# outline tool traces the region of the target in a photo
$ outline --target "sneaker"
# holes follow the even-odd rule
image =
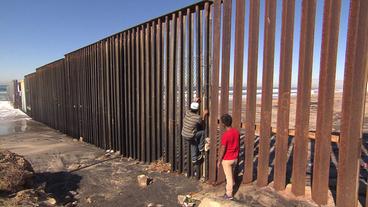
[[[223,198],[226,200],[232,200],[235,199],[231,196],[228,196],[226,193]]]

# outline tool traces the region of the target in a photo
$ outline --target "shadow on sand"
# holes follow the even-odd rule
[[[49,194],[56,199],[57,203],[64,204],[71,202],[75,200],[74,196],[76,191],[79,187],[79,184],[82,178],[82,177],[76,174],[71,173],[67,172],[57,172],[53,173],[49,172],[42,173],[36,173],[34,177],[34,181],[33,185],[37,187],[41,187],[45,192]]]

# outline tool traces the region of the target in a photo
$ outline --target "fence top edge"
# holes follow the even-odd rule
[[[37,68],[36,67],[36,71],[38,71],[46,69],[45,67],[50,66],[54,64],[56,64],[65,60],[65,58],[61,58],[59,59],[54,61],[41,66]]]
[[[68,53],[65,54],[65,56],[67,56],[71,54],[79,51],[86,48],[98,43],[108,40],[108,39],[130,30],[143,26],[155,21],[160,20],[158,19],[165,20],[166,15],[167,16],[170,16],[171,14],[176,13],[180,11],[185,11],[188,9],[195,9],[196,6],[200,6],[200,9],[203,9],[206,2],[207,3],[213,3],[213,0],[203,0],[199,2],[197,2],[195,3],[179,9],[173,11],[165,14],[158,17],[153,18],[146,21],[142,23],[140,23],[131,27],[129,27],[121,31],[108,36],[101,39],[85,46]]]
[[[33,73],[30,73],[24,76],[24,78],[27,78],[33,75],[36,75],[36,72],[31,72]]]

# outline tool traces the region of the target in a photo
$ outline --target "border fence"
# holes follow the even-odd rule
[[[273,183],[273,187],[280,191],[285,189],[287,184],[291,183],[291,190],[296,196],[304,195],[307,181],[308,164],[313,166],[311,174],[312,198],[317,204],[326,204],[328,200],[328,190],[332,191],[337,206],[357,206],[359,201],[367,203],[367,169],[360,168],[360,163],[368,160],[367,142],[362,130],[367,78],[368,30],[368,0],[351,0],[349,12],[340,133],[332,135],[333,107],[334,102],[338,36],[340,30],[341,0],[324,0],[321,53],[320,60],[315,60],[313,54],[315,34],[316,0],[302,0],[295,130],[289,129],[290,103],[295,7],[295,0],[282,0],[281,42],[275,42],[276,10],[276,0],[264,0],[264,19],[260,18],[260,0],[249,0],[249,14],[245,14],[246,0],[234,0],[236,7],[233,14],[233,0],[216,0],[200,2],[154,19],[103,39],[73,52],[66,54],[65,58],[38,68],[35,73],[25,76],[27,112],[31,117],[76,138],[82,137],[86,141],[104,149],[119,151],[124,156],[148,162],[161,159],[171,164],[172,170],[191,176],[196,172],[212,183],[220,183],[224,181],[222,170],[216,168],[218,142],[223,131],[219,125],[218,117],[231,110],[234,126],[242,132],[241,140],[242,146],[240,164],[242,184],[255,182],[262,187]],[[206,131],[211,140],[208,158],[197,170],[190,162],[190,147],[181,137],[182,118],[194,95],[202,98],[201,110],[210,109],[210,115]],[[315,133],[309,131],[312,73],[312,66],[315,61],[320,62],[318,97],[317,121]],[[280,44],[280,65],[278,84],[277,127],[271,127],[275,48],[275,44]],[[262,89],[260,109],[260,124],[256,125],[258,57],[259,43],[263,39]],[[248,40],[245,39],[245,15],[249,15]],[[247,65],[243,65],[245,40],[248,42]],[[232,45],[232,17],[235,18],[235,30],[234,49]],[[260,21],[264,21],[264,38],[260,39]],[[233,48],[234,67],[231,68],[231,52]],[[243,73],[247,73],[246,85],[243,85]],[[336,179],[337,185],[332,185],[331,178]],[[246,86],[246,96],[242,93]],[[230,81],[231,73],[234,79]]]

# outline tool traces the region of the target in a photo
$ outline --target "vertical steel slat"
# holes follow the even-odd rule
[[[112,66],[113,70],[112,77],[113,82],[112,87],[114,89],[113,91],[114,93],[113,94],[114,106],[113,104],[114,112],[114,118],[113,122],[114,126],[114,145],[113,149],[115,153],[116,152],[120,150],[118,148],[119,128],[119,114],[118,109],[119,111],[118,102],[119,104],[118,97],[119,99],[118,92],[118,74],[117,57],[116,47],[117,48],[116,40],[117,41],[115,34],[111,39],[112,45],[111,52],[112,50]]]
[[[101,130],[100,131],[99,138],[100,136],[99,145],[102,149],[103,147],[104,135],[104,131],[103,114],[103,104],[102,100],[103,94],[103,77],[102,71],[103,73],[102,66],[102,42],[99,42],[98,53],[98,61],[97,59],[98,64],[98,68],[99,86],[99,95],[98,99],[99,105],[99,114],[100,112],[99,119],[99,126]]]
[[[117,149],[121,154],[121,139],[122,135],[121,130],[121,119],[122,121],[121,114],[122,114],[121,107],[121,95],[120,80],[121,82],[120,75],[121,71],[120,67],[121,61],[120,47],[120,43],[119,41],[120,35],[117,35],[115,38],[115,65],[116,75],[115,80],[116,78],[116,82],[115,86],[117,90],[116,93],[117,98],[116,100],[117,114],[117,118],[116,122],[117,122],[116,126],[118,127],[117,140]]]
[[[104,82],[105,92],[105,111],[106,133],[106,149],[110,149],[111,128],[110,115],[110,107],[109,92],[110,94],[109,85],[110,81],[109,72],[109,67],[108,62],[109,56],[108,52],[109,46],[109,42],[107,38],[104,42],[103,55],[104,53],[104,59],[103,63],[104,67],[104,76],[105,84]]]
[[[249,31],[248,48],[248,61],[247,84],[246,111],[245,116],[245,134],[244,143],[245,147],[244,158],[244,168],[243,183],[251,183],[253,180],[253,163],[254,153],[255,131],[256,106],[257,96],[257,83],[258,61],[258,55],[259,33],[259,26],[260,4],[259,0],[251,0],[250,3]]]
[[[181,136],[183,108],[182,106],[183,94],[182,96],[183,90],[183,45],[182,22],[182,11],[179,11],[177,19],[176,18],[177,23],[176,28],[177,32],[177,36],[176,40],[177,44],[177,54],[176,75],[177,81],[175,85],[176,85],[176,102],[175,100],[176,110],[175,132],[176,140],[176,162],[177,170],[180,174],[183,170],[182,151],[182,142],[183,140]]]
[[[86,98],[85,93],[86,95],[86,89],[85,64],[85,55],[86,57],[85,51],[86,53],[85,49],[83,49],[79,52],[81,53],[81,58],[79,59],[80,65],[79,69],[81,73],[80,78],[81,88],[80,92],[80,96],[81,102],[80,100],[81,115],[82,113],[81,119],[81,123],[82,129],[78,138],[81,137],[85,138],[86,136],[86,124],[87,126],[86,119]]]
[[[188,69],[187,86],[187,96],[188,102],[186,108],[188,109],[191,103],[193,87],[192,83],[193,71],[193,43],[193,34],[194,36],[193,29],[193,14],[190,8],[188,8],[187,11],[187,19],[188,25],[187,30],[188,40],[187,47],[188,45],[187,52],[187,59]],[[191,176],[192,174],[192,169],[190,145],[187,141],[186,143],[187,148],[186,153],[187,173],[187,177]]]
[[[100,43],[97,43],[95,47],[95,71],[96,89],[97,93],[96,94],[96,109],[97,111],[96,124],[98,128],[97,131],[97,140],[95,140],[98,147],[101,147],[100,140],[101,142],[101,138],[102,128],[100,120],[101,118],[101,112],[100,97],[99,99],[100,95],[100,73],[99,74],[100,69],[99,60],[100,55],[99,53]]]
[[[129,117],[128,110],[128,74],[128,59],[127,39],[127,32],[124,32],[123,35],[123,59],[123,74],[124,80],[123,78],[124,86],[124,96],[123,94],[124,100],[124,146],[124,156],[127,157],[129,156],[129,148],[128,150],[129,142],[129,135],[128,131],[129,125],[128,121]]]
[[[124,56],[123,49],[123,33],[118,34],[118,52],[119,62],[118,67],[119,73],[118,77],[119,81],[118,88],[119,86],[119,98],[120,118],[119,123],[120,131],[119,146],[120,154],[123,155],[125,154],[125,148],[124,150],[125,140],[125,122],[124,118],[125,118],[124,97],[124,61],[123,54]]]
[[[107,149],[111,149],[112,147],[112,127],[111,118],[112,120],[111,113],[111,96],[110,98],[111,91],[110,87],[111,81],[111,74],[110,76],[111,68],[109,64],[110,56],[109,52],[110,44],[110,42],[108,38],[105,43],[105,55],[106,75],[106,103],[107,109],[106,113],[107,117]]]
[[[184,118],[187,109],[188,103],[188,89],[189,85],[187,79],[188,81],[188,70],[189,66],[188,53],[188,30],[187,32],[188,26],[187,28],[188,22],[188,14],[191,12],[187,10],[183,12],[183,28],[182,26],[183,32],[183,65],[184,69],[183,74],[184,78],[183,79],[183,101],[182,108],[183,106],[183,116]],[[189,144],[186,140],[182,139],[182,148],[183,172],[185,176],[189,176],[189,171],[188,164],[189,166],[188,157],[188,152]]]
[[[102,128],[100,124],[101,111],[100,110],[100,103],[99,99],[100,95],[100,77],[99,72],[100,68],[99,63],[99,51],[100,43],[97,43],[95,46],[95,55],[94,59],[95,71],[96,89],[96,105],[97,115],[96,119],[97,133],[95,142],[98,147],[101,147],[100,143],[102,130],[100,129]]]
[[[146,146],[145,148],[146,142],[146,132],[145,117],[146,119],[145,112],[145,105],[147,104],[145,98],[145,70],[145,57],[144,59],[145,51],[145,29],[143,25],[141,26],[140,37],[140,58],[141,62],[140,73],[140,85],[141,97],[140,95],[141,101],[141,108],[140,112],[141,120],[140,118],[141,123],[140,124],[141,130],[140,135],[141,133],[141,159],[142,161],[146,161]]]
[[[150,100],[151,96],[150,91],[150,67],[151,69],[150,62],[150,26],[148,22],[145,26],[146,26],[145,31],[146,29],[145,38],[145,52],[146,50],[145,57],[146,62],[145,75],[145,95],[146,103],[145,108],[146,120],[145,118],[146,124],[146,152],[147,150],[146,156],[146,160],[147,162],[151,162],[151,145],[152,141],[151,126],[152,118],[150,112]]]
[[[210,144],[209,165],[209,182],[216,182],[216,177],[217,165],[216,167],[217,144],[215,140],[217,140],[218,120],[218,104],[219,98],[218,100],[219,92],[219,75],[220,53],[220,43],[221,21],[221,0],[216,0],[214,3],[214,27],[213,60],[213,68],[211,80],[211,91],[210,100],[211,104],[210,113],[210,121],[209,126],[210,124],[209,136],[211,140]]]
[[[210,66],[210,57],[212,48],[211,47],[210,42],[212,43],[212,40],[210,41],[210,35],[212,35],[210,32],[210,18],[212,22],[212,13],[210,4],[207,1],[204,6],[203,17],[204,26],[203,44],[204,42],[203,48],[204,46],[203,59],[203,80],[204,94],[203,98],[204,102],[203,106],[205,110],[209,110],[209,88],[210,74],[212,71],[212,63]],[[206,155],[203,163],[202,170],[203,168],[202,177],[204,179],[206,179],[208,172],[208,155]],[[205,137],[209,137],[209,121],[208,116],[205,121]]]
[[[203,108],[208,110],[209,106],[209,102],[208,98],[209,94],[209,82],[208,84],[209,78],[209,49],[210,51],[209,44],[209,14],[210,10],[208,1],[207,3],[206,1],[202,15],[202,19],[201,24],[203,28],[202,30],[201,30],[203,34],[202,35],[203,46],[202,51],[203,49],[203,58],[202,62],[203,66],[202,65],[203,85],[203,104]],[[206,136],[208,136],[208,124],[207,122],[206,129]]]
[[[151,152],[151,161],[155,160],[157,159],[156,154],[157,149],[156,142],[157,144],[156,127],[156,122],[157,124],[156,115],[156,90],[155,86],[157,78],[156,77],[156,66],[155,57],[156,53],[155,48],[156,47],[155,40],[156,39],[155,34],[155,23],[156,22],[152,21],[150,27],[151,28],[150,35],[150,62],[151,60],[150,67],[150,107],[151,121],[150,125],[151,131],[151,146],[150,144]]]
[[[76,119],[76,129],[74,137],[78,139],[80,137],[81,127],[81,104],[80,95],[80,91],[79,89],[81,88],[80,73],[81,71],[79,70],[80,66],[80,62],[78,61],[80,57],[80,53],[76,53],[75,64],[76,62],[74,70],[76,73],[75,86],[74,90],[75,94],[76,101],[75,99]],[[47,110],[45,107],[44,113],[46,109]]]
[[[114,84],[115,86],[114,71],[114,59],[113,46],[114,48],[113,41],[113,37],[112,37],[108,39],[110,40],[110,46],[109,50],[110,56],[109,60],[110,62],[110,86],[111,106],[111,123],[112,133],[111,138],[112,136],[111,143],[111,149],[116,150],[115,148],[116,132],[116,124],[115,126],[116,115],[115,110],[116,112],[115,101],[116,96],[114,95],[115,93],[115,89]]]
[[[244,44],[244,37],[245,15],[245,0],[236,0],[236,9],[235,32],[235,40],[234,63],[234,75],[233,98],[233,105],[232,109],[233,123],[233,127],[240,130],[241,122],[241,116],[242,94],[242,90],[243,68]]]
[[[117,85],[118,79],[118,75],[117,56],[116,50],[117,46],[116,41],[116,36],[115,34],[112,38],[112,56],[113,60],[112,65],[113,69],[113,73],[112,80],[113,78],[113,83],[112,87],[114,88],[114,95],[113,93],[114,99],[114,125],[115,129],[114,146],[114,152],[120,151],[118,149],[119,129],[119,111],[118,102],[119,104],[118,97],[119,99],[118,92],[118,83]]]
[[[140,112],[141,102],[141,91],[139,87],[140,85],[140,67],[142,67],[140,63],[140,42],[139,35],[140,33],[139,28],[137,28],[135,29],[136,51],[136,70],[135,68],[136,87],[135,85],[136,90],[135,95],[136,93],[136,102],[137,100],[136,107],[136,115],[135,113],[136,119],[136,123],[135,121],[136,127],[136,142],[135,140],[136,146],[136,159],[141,159],[140,149],[140,145],[141,131],[139,125],[140,127],[140,116],[141,110]]]
[[[368,68],[367,54],[368,50],[368,1],[361,0],[350,2],[350,9],[348,27],[346,57],[344,77],[343,99],[342,104],[342,112],[341,133],[339,145],[338,179],[337,186],[337,206],[353,207],[358,206],[359,169],[359,164],[361,155],[362,137],[362,130],[364,113],[367,82]],[[366,207],[368,202],[366,198]]]
[[[286,167],[288,156],[287,157],[288,149],[289,126],[290,104],[291,78],[292,72],[292,62],[294,21],[295,7],[295,0],[283,0],[282,7],[282,25],[280,61],[279,80],[278,110],[277,117],[277,128],[275,152],[274,177],[274,188],[277,190],[284,190],[286,181]]]
[[[268,185],[269,164],[270,144],[271,126],[272,104],[273,82],[274,58],[275,25],[276,13],[276,1],[270,0],[266,0],[265,10],[264,29],[264,43],[263,66],[262,89],[261,116],[260,131],[260,140],[258,164],[257,185],[261,187]]]
[[[324,5],[323,24],[320,67],[320,74],[318,94],[317,124],[316,135],[314,159],[312,194],[312,198],[318,205],[326,204],[328,197],[328,183],[330,163],[331,142],[332,120],[335,83],[336,65],[337,49],[341,4],[341,0],[330,1],[332,0],[326,0]]]
[[[305,191],[305,185],[308,149],[309,118],[310,108],[310,96],[312,76],[313,52],[316,9],[316,0],[303,0],[302,5],[302,12],[299,55],[299,64],[297,96],[295,127],[295,138],[293,159],[292,182],[292,192],[298,196],[304,195]]]
[[[225,0],[223,4],[223,14],[222,45],[222,55],[221,78],[221,83],[220,106],[220,116],[226,113],[229,113],[229,89],[230,67],[230,61],[231,39],[231,28],[232,6],[232,0]],[[223,170],[219,170],[217,178],[218,182],[222,182],[226,179]],[[224,131],[224,127],[220,127],[220,135],[217,140],[212,140],[216,142],[216,146],[217,148],[218,139],[220,139]]]
[[[82,106],[83,114],[84,112],[83,119],[83,123],[84,121],[83,128],[83,132],[82,136],[88,143],[89,133],[88,135],[89,131],[88,124],[89,126],[88,119],[88,103],[87,90],[88,92],[87,86],[88,82],[87,81],[87,67],[86,63],[87,55],[87,48],[86,48],[82,50],[83,52],[82,70],[83,88],[83,92],[81,95],[83,99]]]
[[[110,108],[110,121],[111,129],[110,127],[111,135],[111,139],[110,137],[111,143],[110,149],[114,149],[115,133],[115,126],[114,121],[115,117],[114,110],[115,112],[114,103],[114,87],[112,87],[114,83],[113,74],[113,63],[112,65],[113,60],[112,57],[113,59],[112,47],[113,47],[112,43],[112,39],[111,36],[108,40],[108,52],[109,56],[108,60],[109,72],[109,86],[110,94],[109,92]]]
[[[195,88],[194,87],[194,78],[196,75],[195,69],[196,59],[195,53],[196,49],[194,44],[196,36],[195,35],[195,20],[196,22],[195,15],[195,9],[191,15],[191,25],[190,32],[191,40],[190,44],[191,62],[191,72],[190,81],[191,95],[190,102],[193,100],[191,100],[194,96],[194,91],[197,91],[196,93],[198,93],[197,89]],[[190,160],[191,166],[191,176],[193,176],[195,171],[193,163]],[[189,154],[191,153],[191,149],[189,147]]]
[[[106,127],[106,123],[105,119],[106,115],[105,94],[106,94],[105,89],[105,76],[104,57],[104,49],[105,41],[101,41],[100,52],[100,65],[101,71],[100,69],[101,83],[101,98],[100,96],[101,102],[101,115],[102,129],[102,140],[101,145],[103,149],[106,149],[106,132],[107,128]]]
[[[102,114],[103,132],[103,149],[106,149],[107,147],[107,134],[106,117],[106,105],[105,98],[106,94],[105,87],[106,82],[105,67],[104,60],[105,62],[105,56],[104,52],[105,48],[105,41],[102,41],[101,46],[101,79],[101,87],[102,95],[101,99],[102,107]]]
[[[195,22],[196,20],[195,28],[195,32],[196,38],[195,36],[196,48],[196,57],[195,61],[196,67],[196,79],[197,83],[196,93],[197,97],[200,97],[201,95],[201,72],[201,49],[201,33],[201,25],[200,27],[201,22],[200,19],[201,21],[200,15],[201,11],[199,8],[199,6],[196,6],[195,9],[196,17]]]
[[[132,54],[131,52],[132,60],[132,69],[131,73],[132,85],[132,126],[133,130],[132,141],[132,150],[133,148],[132,156],[135,160],[137,157],[137,152],[136,148],[137,140],[137,135],[138,125],[136,125],[137,115],[136,117],[137,103],[137,99],[136,84],[137,70],[136,51],[137,50],[136,43],[136,38],[135,29],[131,29],[132,41]]]
[[[131,70],[132,72],[132,55],[131,57],[132,52],[132,48],[131,41],[132,43],[131,36],[131,32],[129,29],[127,32],[128,37],[127,38],[127,64],[127,80],[128,84],[127,89],[127,98],[128,106],[127,110],[128,118],[128,156],[131,157],[132,157],[132,139],[133,135],[132,116],[132,82],[131,84],[132,75]]]
[[[163,74],[162,63],[163,59],[162,48],[162,26],[161,19],[158,19],[155,32],[156,32],[156,111],[157,117],[156,128],[157,132],[156,136],[157,138],[156,142],[157,150],[156,158],[160,160],[162,153],[162,102],[162,86]]]
[[[102,46],[103,44],[101,40],[98,44],[97,59],[97,65],[98,85],[98,101],[99,115],[98,119],[99,125],[99,139],[98,144],[99,142],[99,147],[103,148],[104,146],[104,127],[103,116],[104,118],[103,104],[102,99],[103,101],[103,78],[102,59]]]
[[[93,49],[94,45],[90,45],[92,46],[88,47],[88,61],[89,79],[88,78],[89,83],[90,107],[90,112],[89,110],[90,116],[90,137],[89,139],[90,143],[94,144],[95,130],[96,132],[95,123],[95,107],[94,103],[95,97],[95,92],[94,83],[95,83],[93,79],[94,77],[94,68],[92,60],[93,60]]]
[[[169,64],[169,19],[167,15],[165,18],[165,28],[163,32],[164,38],[163,36],[163,41],[165,54],[164,59],[165,63],[165,67],[164,72],[165,82],[163,82],[163,99],[165,100],[163,112],[163,143],[162,141],[163,149],[163,159],[165,162],[169,162],[168,149],[168,127],[169,123],[168,102],[168,92],[169,78],[168,79]]]
[[[100,50],[101,54],[100,66],[101,68],[101,91],[102,95],[101,100],[102,107],[101,105],[102,115],[101,120],[103,127],[102,125],[103,131],[103,139],[102,143],[103,149],[106,149],[107,147],[106,142],[107,144],[107,138],[106,134],[107,129],[106,124],[106,109],[105,98],[106,94],[105,89],[105,72],[104,55],[105,41],[102,41]]]
[[[168,76],[169,84],[169,90],[168,99],[169,125],[168,135],[169,143],[169,161],[171,165],[172,170],[176,170],[175,161],[175,145],[174,147],[175,139],[175,102],[176,98],[174,89],[175,87],[175,76],[176,72],[175,68],[176,62],[176,40],[175,42],[176,36],[176,13],[172,14],[172,18],[170,28],[169,30],[170,34],[170,44],[169,49],[170,47],[169,61],[170,65],[169,66]]]
[[[89,102],[89,115],[88,119],[89,123],[89,139],[88,137],[89,143],[93,143],[93,138],[94,130],[95,130],[93,126],[94,121],[93,100],[94,94],[92,82],[92,77],[93,71],[91,62],[92,56],[91,50],[93,46],[92,45],[87,48],[87,72],[88,76],[87,81],[88,85],[87,86]]]

